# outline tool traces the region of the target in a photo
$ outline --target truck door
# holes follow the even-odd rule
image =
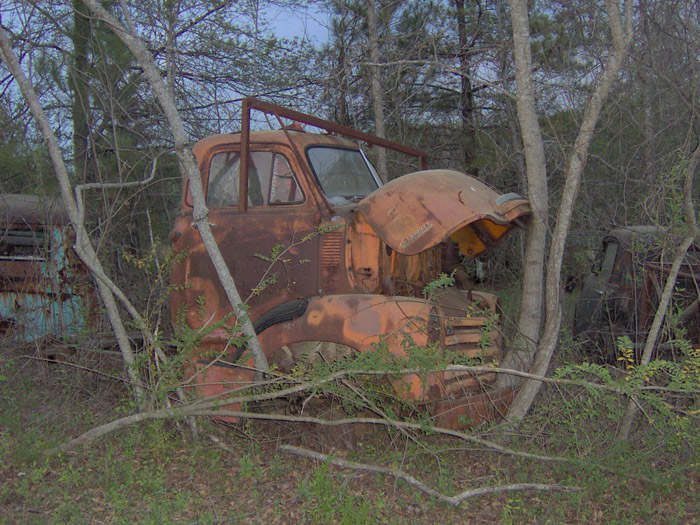
[[[309,190],[303,187],[298,176],[299,166],[293,167],[293,156],[276,150],[255,150],[251,148],[248,182],[248,209],[245,213],[238,210],[238,192],[240,160],[240,150],[231,149],[213,152],[205,166],[205,178],[207,182],[206,199],[212,230],[224,258],[233,276],[242,299],[250,306],[253,320],[269,309],[284,302],[316,294],[318,286],[317,267],[319,238],[313,234],[321,219],[312,199],[308,198]],[[212,273],[207,277],[217,280],[208,259],[200,264],[191,264],[188,279],[207,276],[195,274],[203,271]],[[223,290],[219,290],[220,304],[224,304]]]

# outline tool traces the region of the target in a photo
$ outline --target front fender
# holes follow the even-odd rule
[[[379,343],[396,357],[406,356],[406,340],[410,337],[410,346],[422,346],[437,340],[445,347],[468,357],[481,357],[485,363],[500,357],[500,340],[495,329],[487,335],[490,341],[481,349],[483,335],[480,331],[487,325],[487,316],[471,314],[473,305],[479,304],[482,311],[496,311],[495,299],[487,294],[479,294],[477,300],[473,300],[468,293],[452,290],[434,302],[417,298],[356,294],[310,297],[303,313],[289,320],[270,325],[259,333],[259,340],[268,358],[288,345],[312,341],[339,343],[360,352],[374,351]],[[392,381],[398,397],[425,404],[441,425],[452,427],[465,426],[457,421],[462,417],[474,423],[489,419],[492,412],[502,410],[504,403],[494,403],[490,393],[490,386],[495,380],[494,374],[475,374],[463,372],[436,372],[423,375],[410,374]],[[230,364],[200,360],[197,364],[200,373],[199,394],[219,395],[235,386],[240,387],[253,381],[252,359],[248,359],[243,368]],[[220,342],[211,336],[200,348],[209,350],[210,354],[224,351],[224,337]]]
[[[409,339],[412,345],[423,346],[429,342],[428,327],[432,304],[422,299],[353,294],[349,295],[336,295],[311,298],[303,315],[289,322],[274,325],[260,334],[259,339],[267,354],[290,344],[307,341],[319,341],[343,344],[360,352],[372,351],[378,343],[395,355],[401,357],[406,355],[404,344]],[[430,397],[430,393],[439,388],[439,382],[430,377],[425,381],[412,373],[394,382],[398,395],[407,399],[422,400]]]
[[[362,352],[370,350],[381,341],[388,346],[390,351],[397,355],[406,355],[400,344],[405,337],[411,337],[415,345],[424,345],[428,343],[427,325],[431,310],[431,303],[421,299],[375,295],[350,294],[310,298],[304,314],[288,322],[273,325],[259,335],[260,342],[267,354],[271,353],[285,345],[308,340],[341,343]]]

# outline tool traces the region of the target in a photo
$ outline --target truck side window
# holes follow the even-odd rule
[[[290,166],[285,157],[279,154],[275,154],[270,191],[269,203],[273,205],[282,204],[297,204],[304,202],[304,196],[297,184]]]
[[[238,187],[240,163],[240,154],[236,152],[225,152],[214,155],[210,165],[206,201],[207,207],[222,207],[236,205],[238,204]]]
[[[248,179],[248,206],[257,206],[302,203],[303,195],[294,177],[290,166],[284,156],[270,152],[251,152]],[[240,154],[236,152],[223,152],[214,155],[210,165],[206,203],[208,207],[217,208],[237,205],[239,198],[238,190],[240,167]]]

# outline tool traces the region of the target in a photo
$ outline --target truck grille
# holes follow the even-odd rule
[[[447,349],[470,358],[480,359],[482,365],[486,365],[496,360],[500,360],[502,355],[502,338],[496,326],[489,333],[485,333],[485,327],[489,320],[484,317],[450,317],[445,320],[445,331],[444,344]],[[445,382],[444,386],[448,396],[453,399],[472,394],[495,382],[497,373],[476,373],[459,371],[457,372],[445,372],[444,378]]]

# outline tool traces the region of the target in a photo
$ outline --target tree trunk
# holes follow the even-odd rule
[[[513,33],[514,54],[516,70],[516,106],[523,143],[527,178],[528,197],[533,211],[529,226],[525,252],[522,292],[518,325],[519,334],[512,348],[505,357],[503,366],[510,368],[528,368],[539,340],[539,334],[542,318],[545,254],[548,225],[548,195],[544,146],[535,106],[536,96],[531,73],[532,67],[529,26],[526,1],[520,0],[509,0]],[[506,377],[499,379],[499,386],[507,386],[513,380]]]
[[[73,0],[73,29],[71,36],[73,43],[73,69],[70,76],[73,93],[72,115],[73,123],[73,132],[72,136],[73,148],[73,162],[78,180],[84,182],[91,182],[95,179],[89,175],[89,148],[88,144],[89,132],[88,126],[89,112],[89,99],[87,83],[89,65],[88,58],[88,47],[90,36],[90,24],[85,7],[81,0]]]
[[[545,375],[558,341],[561,318],[560,294],[561,290],[561,268],[565,244],[582,173],[586,163],[588,151],[601,110],[618,72],[627,54],[632,35],[632,1],[625,2],[625,23],[624,28],[619,7],[615,0],[606,0],[606,4],[614,45],[601,76],[585,108],[580,129],[569,157],[565,174],[565,185],[553,235],[547,268],[546,307],[546,322],[543,335],[538,347],[531,373],[539,375]],[[517,424],[523,419],[529,410],[542,384],[540,381],[527,380],[523,384],[508,412],[507,419],[510,423]],[[520,4],[519,9],[525,11],[525,2],[521,0],[509,0],[513,10],[514,4]]]
[[[268,367],[267,359],[256,335],[252,324],[241,308],[243,303],[241,299],[229,270],[223,258],[210,228],[201,177],[192,150],[187,146],[188,139],[183,123],[165,84],[155,65],[151,55],[141,40],[125,27],[99,4],[97,0],[83,0],[96,17],[104,21],[131,51],[142,69],[161,106],[172,131],[176,155],[188,178],[194,206],[193,213],[193,226],[198,230],[230,304],[242,325],[243,332],[248,338],[248,345],[254,357],[258,371],[266,371]],[[129,13],[125,11],[126,20],[130,19]]]
[[[458,34],[458,53],[460,77],[461,84],[459,106],[461,117],[463,157],[466,171],[476,175],[474,164],[476,149],[476,138],[474,120],[474,105],[469,52],[471,47],[467,41],[465,0],[455,0],[455,12]]]
[[[649,23],[650,23],[646,0],[640,0],[642,42],[641,49],[643,56],[641,60],[642,64],[640,68],[639,76],[642,86],[642,100],[644,111],[644,117],[642,127],[644,139],[644,145],[642,151],[645,171],[644,180],[649,188],[653,187],[656,181],[655,156],[655,146],[653,126],[654,102],[650,74],[654,67],[653,52],[654,43],[650,33]],[[655,186],[652,191],[647,190],[648,197],[652,198],[657,194]]]
[[[371,80],[371,88],[375,129],[375,134],[381,138],[385,138],[384,105],[383,89],[381,83],[378,63],[380,59],[379,54],[377,19],[375,0],[367,0],[368,37],[370,50],[370,60],[372,64],[370,68]],[[388,182],[387,150],[384,148],[379,147],[377,152],[378,158],[378,164],[377,169],[380,176],[384,182]]]

